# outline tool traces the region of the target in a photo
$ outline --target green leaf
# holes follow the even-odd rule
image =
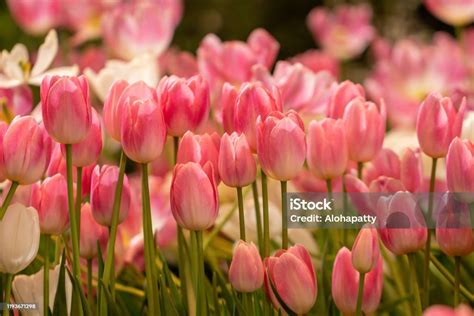
[[[179,315],[179,314],[176,308],[175,304],[171,298],[165,283],[165,279],[162,273],[159,279],[159,281],[161,298],[163,310],[163,315]]]
[[[85,295],[82,287],[80,284],[79,280],[68,270],[67,271],[72,281],[73,285],[73,290],[74,292],[78,291],[80,296],[80,299],[84,316],[92,316],[93,314],[88,303],[87,299]]]
[[[186,315],[186,313],[181,296],[172,277],[172,273],[170,272],[168,264],[166,260],[159,249],[157,247],[157,253],[160,259],[160,260],[163,264],[163,273],[165,278],[166,284],[169,288],[171,292],[173,302],[175,302],[177,306],[176,307],[180,315]]]
[[[127,315],[128,313],[127,309],[122,310],[119,307],[113,299],[111,294],[109,288],[105,286],[100,279],[99,283],[101,283],[101,288],[103,292],[105,295],[107,303],[107,308],[108,314],[113,315]]]
[[[65,264],[66,258],[64,250],[61,259],[59,276],[58,280],[58,284],[56,293],[53,308],[53,316],[59,316],[68,314],[67,305],[66,291],[65,286]]]

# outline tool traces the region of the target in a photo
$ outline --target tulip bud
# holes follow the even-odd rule
[[[96,111],[92,107],[91,111],[92,119],[91,123],[91,127],[85,139],[78,143],[72,145],[72,165],[79,167],[85,167],[94,164],[97,160],[100,155],[102,148],[102,133],[100,119]],[[65,145],[61,146],[62,153],[65,157],[66,150]]]
[[[54,175],[54,176],[47,178],[40,184],[33,186],[31,194],[31,206],[35,208],[38,213],[41,233],[52,235],[60,235],[67,229],[69,222],[67,187],[67,182],[63,175],[59,174]]]
[[[344,247],[338,251],[335,259],[332,272],[332,296],[337,307],[344,315],[351,315],[355,314],[357,305],[358,289],[360,274],[352,265],[351,258],[351,251]],[[383,287],[383,259],[379,257],[371,271],[365,274],[364,281],[364,286],[361,309],[365,314],[369,315],[375,312],[379,306]]]
[[[348,80],[346,80],[339,84],[335,89],[332,94],[327,110],[327,116],[334,119],[343,119],[345,109],[350,102],[351,101],[356,98],[359,97],[365,98],[365,91],[363,87],[359,84],[355,84]]]
[[[379,257],[379,253],[378,236],[376,229],[369,225],[365,225],[359,232],[356,238],[352,248],[352,265],[358,272],[362,273],[366,273],[370,271],[377,265]]]
[[[209,85],[199,74],[188,79],[180,78],[174,76],[168,77],[164,77],[160,82],[157,89],[159,99],[159,103],[163,109],[164,118],[166,123],[168,134],[172,136],[183,136],[187,130],[194,131],[206,121],[208,117],[210,108],[209,97]]]
[[[158,158],[162,152],[164,144],[166,140],[166,128],[162,112],[155,100],[150,99],[146,100],[137,100],[130,104],[123,114],[121,129],[121,138],[123,150],[128,157],[133,160],[140,163],[148,163]]]
[[[214,174],[216,185],[220,180],[218,166],[219,157],[220,139],[218,133],[198,135],[188,131],[184,135],[180,142],[177,157],[177,163],[183,164],[187,162],[195,162],[203,166],[208,162],[212,163]]]
[[[64,144],[74,144],[83,141],[87,136],[89,132],[91,124],[91,108],[89,94],[89,88],[87,80],[84,76],[74,77],[47,76],[42,81],[40,89],[43,121],[46,129],[52,138],[58,142]]]
[[[452,140],[460,135],[462,128],[462,122],[466,103],[464,98],[457,112],[450,98],[444,97],[437,93],[432,93],[424,100],[419,109],[416,124],[417,135],[420,147],[424,153],[433,158],[438,158],[446,156],[450,144]]]
[[[423,168],[421,152],[419,148],[414,150],[407,148],[404,153],[401,159],[400,170],[400,178],[405,187],[407,191],[416,192],[420,190],[424,178],[423,173]]]
[[[124,80],[115,81],[108,91],[104,101],[103,114],[104,125],[106,131],[111,137],[117,141],[120,141],[121,118],[124,111],[123,107],[125,102],[120,103],[119,100],[125,90],[130,85]]]
[[[264,270],[262,261],[258,250],[254,244],[240,240],[234,249],[234,252],[231,264],[229,270],[229,279],[232,285],[237,291],[247,293],[256,291],[263,285],[264,275]]]
[[[16,203],[9,206],[2,220],[0,220],[0,250],[0,272],[11,274],[15,274],[26,268],[32,262],[36,256],[39,248],[40,234],[40,228],[38,214],[36,210],[32,207],[26,207],[21,204]]]
[[[23,117],[16,117],[9,126],[3,138],[3,157],[5,165],[5,173],[7,178],[22,184],[32,184],[40,179],[48,167],[51,149],[51,140],[45,131],[43,126],[38,124],[32,116],[25,116]]]
[[[190,162],[183,164],[177,164],[174,169],[171,187],[171,194],[170,198],[172,213],[178,224],[182,227],[191,230],[203,230],[207,229],[213,225],[218,214],[218,206],[217,189],[213,175],[213,168],[212,164],[208,162],[202,167],[197,163]]]
[[[322,179],[333,179],[343,174],[347,168],[348,160],[348,149],[344,127],[342,120],[324,119],[320,122],[314,121],[310,123],[308,137],[307,159],[309,168],[313,174]]]
[[[275,179],[282,181],[287,181],[295,178],[302,169],[306,156],[306,142],[305,137],[304,124],[296,112],[291,110],[285,114],[278,112],[273,112],[264,120],[261,116],[257,120],[257,150],[260,163],[262,168],[267,175]]]
[[[441,250],[449,256],[465,256],[470,254],[474,249],[474,245],[469,206],[468,204],[458,201],[454,195],[450,193],[445,194],[442,206],[438,213],[436,228],[436,239]]]
[[[256,175],[256,163],[245,136],[244,134],[239,135],[235,132],[230,135],[226,133],[223,135],[220,143],[218,167],[221,180],[227,185],[233,187],[244,187],[255,181]]]
[[[379,109],[374,103],[365,101],[360,97],[351,101],[345,109],[343,119],[345,124],[347,141],[348,142],[349,158],[354,161],[361,162],[366,162],[372,160],[382,148],[385,132],[386,115],[384,102],[382,102]]]
[[[119,168],[116,166],[104,165],[101,167],[97,165],[93,171],[91,179],[91,192],[90,201],[93,218],[101,225],[110,227],[112,224],[112,219],[114,199],[119,173]],[[119,216],[119,223],[122,223],[127,217],[130,206],[131,194],[128,179],[126,175],[124,175]]]
[[[470,203],[474,202],[474,172],[470,171],[474,169],[474,145],[468,140],[462,140],[456,137],[450,145],[446,159],[446,172],[447,184],[449,191],[454,193],[464,201]]]
[[[400,191],[389,197],[380,197],[377,204],[377,212],[379,224],[379,229],[380,237],[385,246],[392,252],[397,255],[409,254],[415,252],[424,248],[427,237],[427,226],[420,208],[411,193]]]
[[[265,272],[265,290],[267,295],[271,300],[275,308],[279,309],[280,305],[273,291],[276,290],[282,301],[294,312],[298,314],[305,314],[312,308],[315,303],[317,295],[317,282],[316,277],[309,253],[302,245],[296,245],[286,250],[281,250],[275,254],[275,256],[269,257],[264,260]]]
[[[95,222],[92,213],[91,208],[89,203],[84,203],[81,208],[80,223],[80,257],[87,259],[91,259],[97,256],[98,251],[97,244],[103,234],[107,234],[107,229]]]

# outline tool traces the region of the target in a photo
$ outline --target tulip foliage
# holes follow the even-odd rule
[[[225,41],[210,33],[203,38],[195,54],[168,47],[184,12],[183,0],[112,1],[6,0],[12,16],[25,33],[47,36],[31,60],[24,43],[0,53],[0,304],[3,316],[15,309],[25,315],[357,315],[472,315],[474,302],[474,240],[473,236],[474,182],[473,114],[474,104],[474,28],[465,27],[474,21],[473,1],[422,1],[432,15],[456,29],[457,37],[438,32],[430,43],[403,38],[390,45],[370,22],[375,13],[368,4],[317,7],[307,13],[306,27],[319,47],[284,60],[276,61],[281,44],[265,29],[254,29],[245,41]],[[324,216],[352,219],[339,225],[309,223],[309,206],[293,215],[295,193],[323,199]],[[346,69],[370,47],[375,64],[362,83]],[[307,219],[296,228],[293,216]]]

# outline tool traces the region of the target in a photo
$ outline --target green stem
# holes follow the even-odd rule
[[[11,291],[13,276],[12,274],[7,274],[6,288],[5,291],[5,303],[8,304],[10,303]],[[3,316],[9,316],[9,309],[5,307],[3,311]]]
[[[237,192],[238,203],[239,213],[239,219],[240,235],[240,239],[244,241],[246,241],[245,224],[245,219],[244,210],[243,199],[242,190],[241,186],[236,188]]]
[[[79,252],[79,240],[78,227],[76,219],[74,200],[73,176],[72,167],[72,144],[66,144],[66,157],[67,179],[68,203],[72,244],[73,256],[73,261],[72,263],[74,276],[81,287],[81,274]],[[80,296],[79,291],[75,291],[75,294],[77,302],[80,302]],[[81,315],[82,311],[80,304],[77,304],[78,313]]]
[[[14,180],[11,184],[10,188],[4,201],[1,207],[0,212],[0,220],[2,220],[5,214],[7,209],[10,204],[16,190],[19,184],[15,181]]]
[[[339,236],[339,231],[335,228],[331,230],[330,229],[331,241],[332,244],[334,249],[337,249],[339,246],[340,241]],[[333,200],[333,196],[332,179],[326,179],[326,185],[327,189],[328,197],[329,200]]]
[[[206,307],[207,308],[206,298],[207,298],[206,292],[204,291],[205,285],[204,268],[204,264],[203,241],[203,235],[202,231],[197,231],[196,234],[197,247],[198,261],[198,266],[199,270],[198,273],[199,289],[199,293],[198,295],[200,303],[198,311],[200,311],[200,315],[207,315]]]
[[[460,294],[459,296],[460,288],[460,270],[461,258],[460,256],[456,256],[454,257],[455,261],[454,280],[454,307],[456,307],[459,305],[460,299]]]
[[[142,208],[143,226],[144,240],[145,262],[145,271],[147,284],[146,287],[149,315],[153,315],[157,312],[154,289],[155,289],[154,271],[155,267],[154,260],[155,256],[154,253],[154,238],[152,228],[152,224],[150,202],[148,178],[148,165],[144,163],[142,165]]]
[[[434,255],[432,254],[430,258],[430,259],[433,264],[446,280],[454,286],[455,282],[454,278],[450,273]],[[474,301],[474,294],[470,292],[467,288],[460,284],[460,293],[466,297],[469,301]]]
[[[287,182],[285,181],[281,181],[281,198],[282,206],[281,204],[282,210],[281,208],[282,216],[282,249],[288,249],[288,243],[289,245],[288,236],[288,231],[287,210]]]
[[[424,256],[423,284],[423,301],[424,307],[428,307],[429,303],[430,276],[429,271],[430,258],[431,246],[432,220],[433,202],[434,192],[435,190],[436,176],[437,158],[432,158],[432,164],[430,180],[429,193],[428,210],[426,219],[426,223],[428,228],[427,240],[425,245]]]
[[[416,255],[415,253],[411,253],[407,255],[409,260],[410,273],[411,283],[411,287],[412,294],[414,301],[413,311],[413,315],[422,315],[422,307],[420,297],[419,289],[417,279],[416,265],[416,261],[415,259]]]
[[[92,280],[93,278],[92,273],[93,275],[92,266],[92,259],[87,259],[87,293],[88,303],[90,307],[91,310],[93,310],[94,301],[93,294],[93,285]]]
[[[43,307],[44,315],[49,315],[49,261],[49,254],[51,238],[50,235],[44,235],[44,245],[45,249],[44,258],[43,291]]]
[[[76,195],[75,208],[76,218],[78,229],[78,238],[80,241],[80,214],[82,199],[82,174],[83,168],[81,167],[77,167],[76,170]]]
[[[356,311],[356,316],[360,316],[361,314],[362,306],[363,294],[365,278],[365,273],[360,273],[359,278],[359,282],[358,293]]]
[[[360,180],[362,180],[362,174],[364,163],[360,161],[358,162],[357,163],[357,175]]]
[[[260,255],[264,254],[263,253],[263,246],[262,244],[263,240],[262,225],[261,221],[262,221],[261,217],[260,206],[258,195],[257,181],[255,180],[252,184],[252,188],[254,203],[256,220],[257,236],[258,243]]]
[[[267,177],[263,171],[262,169],[261,174],[262,189],[263,209],[263,224],[264,246],[264,257],[268,257],[270,253],[270,247],[269,224],[269,215],[268,198]]]

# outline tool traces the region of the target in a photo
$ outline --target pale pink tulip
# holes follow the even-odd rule
[[[93,218],[91,208],[89,203],[84,203],[81,208],[81,213],[80,217],[81,221],[80,230],[80,255],[82,258],[91,259],[97,256],[98,251],[97,244],[100,239],[103,235],[107,235],[107,229],[96,222]]]
[[[444,22],[451,25],[458,26],[466,25],[474,21],[474,6],[471,0],[424,0],[424,3],[430,12],[438,18]]]
[[[352,265],[358,272],[362,273],[366,273],[370,271],[375,268],[379,261],[379,255],[380,253],[378,241],[378,235],[377,230],[373,227],[369,225],[364,225],[358,234],[356,238],[352,247]]]
[[[350,81],[346,80],[341,83],[336,87],[332,93],[329,104],[327,110],[327,116],[336,119],[343,118],[345,109],[350,102],[351,101],[356,98],[359,97],[365,98],[365,90],[360,84],[356,84]]]
[[[235,289],[239,292],[249,293],[258,290],[263,285],[264,277],[264,269],[261,257],[256,246],[252,243],[248,243],[244,241],[240,240],[235,247],[229,271],[229,279],[232,286]]]
[[[423,165],[421,151],[419,148],[414,149],[407,148],[403,154],[401,158],[400,169],[400,179],[407,190],[411,192],[418,192],[421,188],[422,183],[424,178],[423,171]]]
[[[125,110],[125,102],[126,98],[123,99],[123,102],[119,102],[120,98],[125,90],[130,91],[126,94],[129,95],[133,88],[127,89],[130,85],[124,80],[118,80],[110,87],[105,98],[103,110],[103,117],[105,129],[108,134],[113,138],[118,141],[120,141],[121,118]],[[134,85],[134,86],[138,88],[138,85]],[[146,95],[149,96],[148,92]]]
[[[399,179],[401,174],[401,163],[399,158],[397,154],[392,150],[388,148],[382,148],[372,161],[365,166],[363,172],[363,179],[365,183],[369,184],[373,181],[382,176]]]
[[[159,64],[160,72],[165,74],[179,76],[177,77],[189,78],[199,74],[198,68],[197,61],[196,57],[189,52],[185,51],[181,51],[174,47],[172,47],[165,51],[159,58]]]
[[[472,170],[474,170],[474,145],[468,140],[461,140],[460,138],[456,137],[451,143],[449,147],[446,159],[446,174],[447,184],[449,191],[460,196],[465,202],[474,202],[474,174]]]
[[[2,104],[2,98],[5,103],[7,112],[9,117],[5,117],[6,113],[1,114],[1,117],[6,121],[17,115],[26,115],[30,113],[33,107],[33,98],[31,88],[27,85],[22,85],[17,87],[5,89],[0,87],[0,107]],[[1,111],[5,112],[5,108]]]
[[[39,2],[27,0],[8,0],[7,3],[12,14],[17,23],[26,31],[34,35],[45,33],[56,26],[57,26],[61,18],[61,1],[57,0],[52,0],[44,2]]]

